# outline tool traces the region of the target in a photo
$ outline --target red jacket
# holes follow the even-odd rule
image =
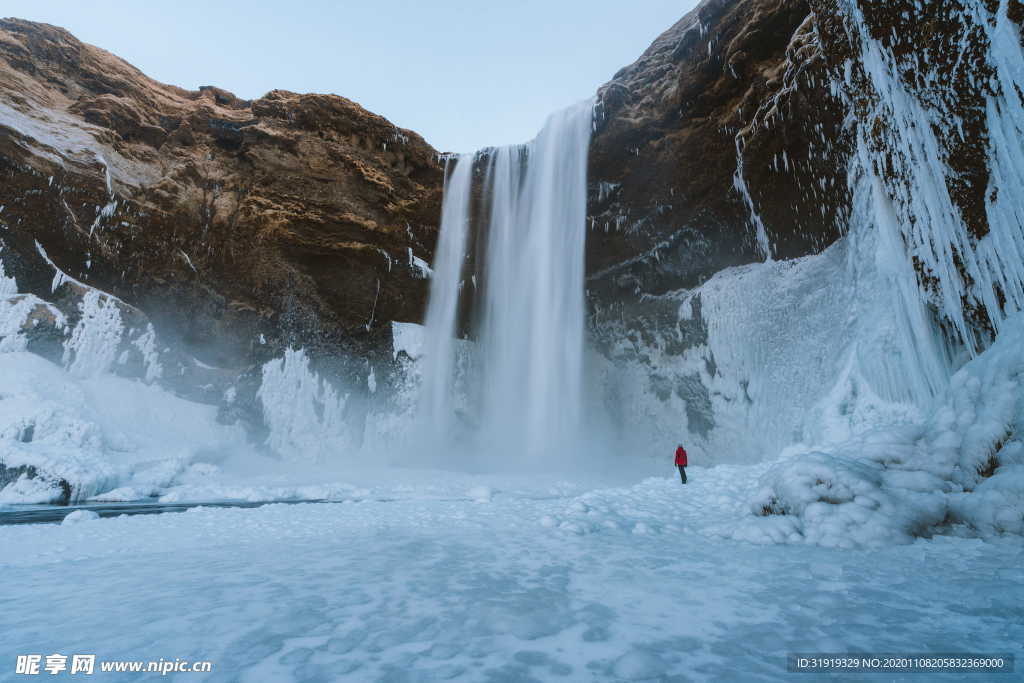
[[[687,466],[687,454],[685,450],[682,446],[679,446],[676,451],[675,456],[675,465],[684,467]]]

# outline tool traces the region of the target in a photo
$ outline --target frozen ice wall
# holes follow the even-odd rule
[[[949,48],[961,54],[954,73],[945,73],[925,48],[898,57],[871,34],[860,5],[846,2],[847,23],[858,30],[852,40],[860,49],[860,63],[872,104],[857,133],[860,155],[854,171],[873,172],[888,197],[888,204],[877,211],[879,221],[892,221],[906,245],[894,244],[894,252],[916,263],[929,304],[935,307],[951,329],[953,339],[974,355],[986,347],[1006,319],[1024,306],[1024,107],[1020,96],[1024,66],[1019,29],[1008,17],[1009,2],[1002,0],[993,16],[982,2],[942,6],[949,19],[962,27],[961,43]],[[951,188],[958,179],[950,144],[939,135],[951,130],[964,137],[969,111],[954,89],[957,78],[963,78],[970,90],[984,97],[985,112],[980,123],[984,126],[989,183],[985,193],[985,226],[969,226]],[[842,87],[848,90],[863,88],[854,69],[848,67]],[[974,50],[981,50],[981,68],[973,64]],[[924,14],[934,9],[918,4],[913,11]]]
[[[304,350],[287,349],[283,357],[267,362],[262,368],[262,380],[257,396],[261,406],[265,424],[269,432],[265,445],[286,459],[298,461],[319,461],[329,457],[350,454],[358,445],[361,436],[345,417],[347,397],[313,371]]]

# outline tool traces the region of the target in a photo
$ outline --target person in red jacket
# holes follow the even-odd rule
[[[675,465],[678,467],[682,484],[687,484],[687,479],[685,468],[688,463],[687,458],[687,454],[681,443],[677,448],[675,454]]]

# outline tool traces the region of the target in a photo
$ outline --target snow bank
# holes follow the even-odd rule
[[[0,353],[0,465],[19,476],[0,491],[0,502],[47,503],[66,499],[72,503],[127,485],[140,497],[155,495],[168,486],[201,476],[213,466],[202,461],[222,457],[227,452],[244,448],[244,436],[240,428],[218,425],[215,408],[176,398],[156,386],[108,375],[78,378],[46,360],[26,352]]]
[[[751,512],[763,518],[740,528],[735,535],[748,540],[809,543],[845,547],[898,543],[939,532],[956,532],[983,535],[1024,534],[1024,314],[1009,318],[995,344],[956,373],[928,419],[917,423],[875,429],[827,450],[797,453],[780,461],[762,477],[760,492],[752,498]]]
[[[61,526],[66,526],[100,519],[99,515],[93,511],[81,509],[72,512],[65,516],[61,523]]]

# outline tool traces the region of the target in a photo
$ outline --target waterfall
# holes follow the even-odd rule
[[[448,163],[453,169],[446,168],[441,228],[433,265],[433,274],[427,311],[424,353],[425,363],[420,404],[420,418],[426,437],[436,444],[450,432],[454,411],[455,336],[469,228],[469,209],[474,155],[469,154],[450,159]]]
[[[582,361],[584,341],[584,261],[587,163],[593,102],[589,100],[552,115],[534,141],[459,157],[445,189],[441,235],[436,257],[427,318],[424,377],[421,412],[434,436],[450,431],[453,427],[456,359],[454,339],[461,296],[465,293],[462,270],[471,230],[479,246],[477,294],[473,324],[476,340],[471,390],[480,443],[490,452],[536,456],[573,449],[579,442],[582,419]],[[479,216],[470,218],[474,159],[484,170]]]

